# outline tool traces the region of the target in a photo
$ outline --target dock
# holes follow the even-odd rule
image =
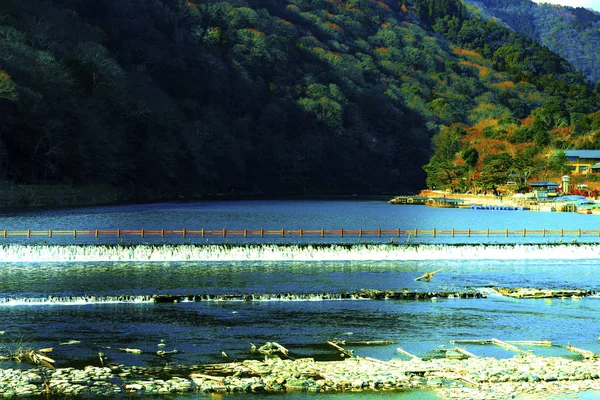
[[[473,205],[469,208],[476,210],[483,210],[504,211],[527,211],[531,209],[530,207],[518,206],[501,206],[495,205],[497,206],[491,205]]]

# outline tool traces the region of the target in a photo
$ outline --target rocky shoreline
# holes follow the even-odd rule
[[[265,359],[231,363],[190,366],[143,367],[116,365],[101,367],[88,366],[82,369],[40,367],[29,369],[0,369],[0,395],[4,398],[28,397],[41,395],[58,397],[77,396],[112,397],[131,394],[146,395],[162,395],[192,393],[279,392],[299,391],[324,392],[373,390],[384,391],[415,389],[435,390],[442,399],[503,399],[531,395],[545,396],[562,394],[566,395],[584,391],[600,391],[600,360],[596,357],[583,360],[576,360],[559,357],[540,357],[529,354],[520,354],[508,359],[485,358],[451,359],[445,358],[425,360],[420,359],[383,361],[366,357],[354,357],[341,361],[316,361],[311,358],[293,360],[270,356]]]

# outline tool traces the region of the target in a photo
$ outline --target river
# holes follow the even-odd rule
[[[332,235],[217,236],[119,236],[31,236],[0,237],[0,339],[3,346],[52,347],[57,366],[99,365],[99,351],[111,362],[142,366],[209,363],[258,357],[249,350],[271,340],[286,346],[294,357],[312,357],[323,360],[339,359],[339,353],[326,344],[332,338],[349,342],[388,341],[392,344],[374,346],[348,345],[355,354],[385,360],[404,357],[395,350],[399,347],[420,357],[439,357],[439,349],[454,347],[453,339],[552,340],[553,347],[522,347],[537,354],[579,357],[566,349],[566,343],[599,353],[600,307],[597,295],[578,299],[516,299],[499,296],[493,287],[532,287],[599,291],[600,239],[596,236],[453,236]],[[4,212],[0,230],[103,230],[298,229],[466,230],[541,229],[598,230],[599,216],[562,213],[428,208],[424,206],[389,205],[385,201],[357,200],[269,200],[213,201]],[[360,290],[435,292],[478,291],[484,298],[439,298],[435,300],[363,300],[347,295]],[[514,352],[488,345],[468,345],[466,349],[481,356],[512,357]],[[413,280],[421,274],[440,269],[430,282]],[[151,301],[154,295],[171,296],[178,301],[161,303]],[[125,353],[122,348],[141,349],[143,354]],[[157,349],[174,353],[166,356],[156,356]],[[20,367],[4,361],[3,366]]]

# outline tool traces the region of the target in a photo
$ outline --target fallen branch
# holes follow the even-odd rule
[[[69,345],[78,344],[82,343],[78,340],[70,340],[66,342],[62,342],[58,344],[60,345]]]
[[[327,343],[338,350],[339,351],[344,355],[345,355],[348,357],[353,357],[354,355],[352,351],[350,350],[346,350],[335,343],[331,341],[328,341]]]
[[[533,340],[525,340],[523,341],[506,341],[507,343],[518,344],[536,346],[552,346],[552,341],[550,340],[541,340],[537,341]]]
[[[281,353],[287,357],[289,352],[287,348],[283,347],[283,346],[276,342],[272,342],[272,343],[278,350]]]
[[[135,354],[139,354],[143,353],[143,351],[139,349],[127,348],[116,348],[119,350],[129,353]]]
[[[285,357],[289,357],[289,353],[288,349],[276,342],[267,342],[267,343],[259,348],[258,349],[259,352],[266,355],[271,355],[274,353],[278,352],[285,356]]]
[[[431,278],[436,274],[442,271],[444,269],[439,269],[439,270],[431,272],[428,272],[419,277],[415,279],[414,280],[414,281],[418,281],[425,280],[426,282],[430,282]]]
[[[463,348],[457,347],[456,346],[453,350],[462,354],[469,357],[474,358],[479,358],[479,357]]]
[[[42,354],[38,351],[36,351],[30,348],[26,350],[20,350],[13,355],[10,359],[12,359],[17,362],[27,361],[33,364],[40,364],[46,366],[50,368],[54,368],[53,363],[55,363],[55,360]],[[47,350],[46,348],[42,350]]]
[[[481,385],[471,380],[464,377],[458,377],[456,380],[465,382],[468,385],[472,387],[479,388],[480,386]]]
[[[508,349],[516,352],[530,354],[530,353],[517,347],[505,342],[495,338],[491,338],[490,342],[506,349]]]
[[[376,341],[346,341],[338,342],[346,345],[355,346],[359,346],[363,345],[367,346],[386,345],[392,344],[396,343],[391,341],[385,340],[378,340]]]
[[[195,372],[191,374],[190,373],[190,378],[193,379],[197,377],[197,378],[201,378],[205,380],[209,380],[221,382],[222,381],[226,378],[222,376],[214,376]]]
[[[163,356],[174,354],[177,354],[178,352],[179,351],[175,349],[170,351],[165,351],[161,350],[157,351],[157,355],[162,357]]]
[[[595,356],[595,354],[593,352],[575,347],[571,346],[570,341],[567,346],[567,349],[570,351],[575,352],[581,354],[584,358],[588,359],[596,357]]]
[[[399,347],[396,350],[396,351],[409,357],[416,360],[421,360],[421,358],[410,353]]]

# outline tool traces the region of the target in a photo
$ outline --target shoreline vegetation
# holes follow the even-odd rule
[[[87,185],[83,186],[61,185],[24,185],[0,183],[0,209],[79,207],[103,205],[140,204],[156,202],[179,201],[226,200],[271,199],[353,199],[366,199],[387,201],[391,194],[369,195],[345,194],[292,194],[286,193],[278,194],[257,192],[201,193],[193,191],[187,192],[168,192],[164,191],[137,193],[133,190],[105,185]]]
[[[30,369],[0,369],[0,394],[5,398],[29,397],[41,395],[55,397],[88,395],[106,397],[132,394],[141,395],[165,395],[201,393],[281,393],[297,391],[313,392],[402,391],[433,390],[443,399],[502,399],[523,396],[569,395],[585,391],[600,391],[600,360],[595,356],[581,360],[569,359],[562,357],[539,357],[527,352],[520,352],[513,357],[505,359],[470,357],[463,359],[439,358],[424,360],[414,356],[409,360],[396,360],[384,361],[372,358],[355,356],[340,347],[340,351],[349,357],[342,361],[316,361],[312,358],[284,359],[276,355],[267,355],[264,360],[257,360],[188,366],[142,367],[121,365],[89,366],[81,369],[38,367]]]

